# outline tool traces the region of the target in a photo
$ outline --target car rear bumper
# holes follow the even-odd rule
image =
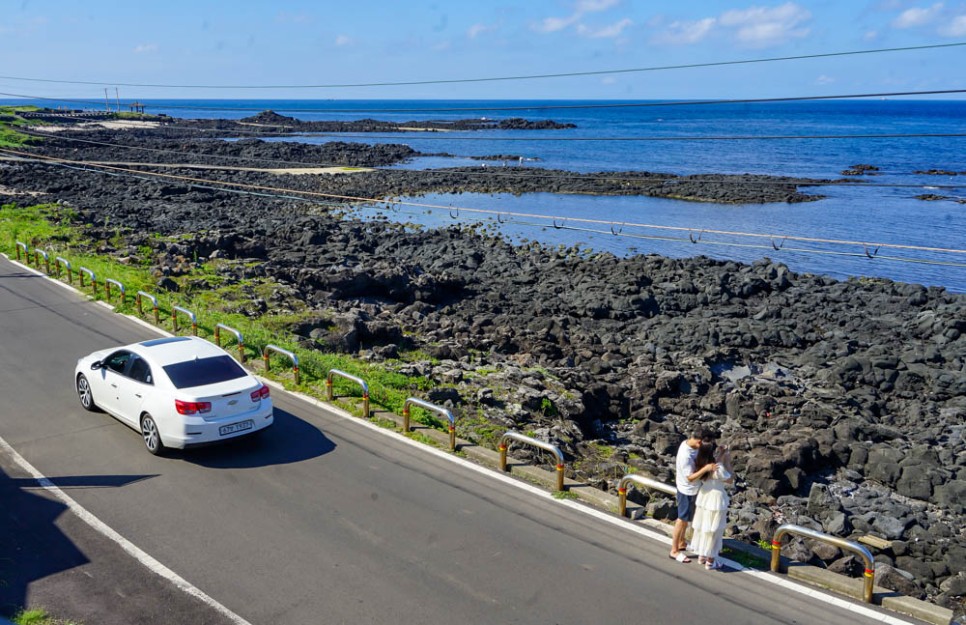
[[[272,407],[267,410],[253,415],[239,416],[236,420],[228,419],[215,422],[195,423],[187,424],[183,433],[169,437],[165,437],[163,443],[168,447],[182,449],[198,446],[204,446],[235,439],[261,431],[270,426],[274,423],[274,411]],[[251,420],[251,428],[226,433],[222,433],[222,428],[236,426]]]

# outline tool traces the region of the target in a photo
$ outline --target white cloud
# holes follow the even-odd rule
[[[598,29],[592,29],[580,23],[577,30],[578,34],[591,38],[614,38],[619,37],[624,29],[634,23],[629,18],[625,18],[615,23]]]
[[[605,85],[612,85],[618,83],[617,78],[610,76],[606,76],[600,79],[600,84]]]
[[[157,44],[139,44],[132,50],[136,54],[143,54],[157,52],[159,48]]]
[[[790,39],[806,37],[810,30],[803,25],[811,18],[811,13],[792,1],[774,8],[754,7],[742,10],[731,10],[722,14],[719,21],[722,26],[733,29],[735,38],[741,43],[751,47],[767,47],[783,43]]]
[[[902,12],[892,23],[894,27],[902,29],[915,27],[925,25],[931,22],[939,15],[943,8],[943,2],[938,2],[927,8],[913,7]]]
[[[666,31],[654,37],[654,41],[657,43],[677,45],[687,45],[697,43],[706,38],[711,32],[717,22],[717,18],[711,17],[695,21],[677,21],[669,24]]]
[[[877,31],[873,30],[870,30],[863,34],[863,41],[873,41],[877,40],[879,35]]]
[[[603,11],[613,7],[619,4],[620,0],[579,0],[576,5],[576,12],[580,14]]]
[[[343,34],[341,34],[336,37],[334,42],[336,46],[341,47],[350,45],[354,42],[352,38]]]
[[[474,39],[478,36],[484,33],[496,30],[496,26],[491,26],[480,23],[478,23],[471,26],[467,31],[467,38]]]
[[[966,14],[958,15],[947,21],[940,27],[939,31],[940,35],[947,37],[962,37],[966,36]]]
[[[629,19],[625,19],[609,27],[592,29],[581,22],[582,18],[587,14],[603,12],[620,4],[621,0],[578,0],[574,5],[574,12],[568,16],[564,17],[551,16],[545,18],[531,28],[537,32],[550,33],[561,31],[575,25],[579,34],[606,32],[611,28],[617,27],[617,34],[590,35],[587,36],[616,37],[622,29],[631,23]],[[628,23],[618,27],[623,22]]]
[[[309,23],[313,21],[311,16],[305,13],[291,13],[282,11],[276,15],[276,21],[280,23],[287,23],[302,24]]]
[[[815,84],[820,85],[825,85],[830,84],[835,82],[835,79],[829,76],[822,74],[815,79]]]

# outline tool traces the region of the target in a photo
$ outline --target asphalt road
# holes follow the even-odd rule
[[[0,436],[44,474],[70,487],[70,495],[117,532],[253,624],[354,623],[685,623],[812,624],[877,622],[738,573],[709,573],[695,563],[682,565],[667,558],[667,546],[590,517],[556,501],[543,499],[375,432],[362,425],[276,391],[276,425],[257,440],[154,458],[146,453],[138,434],[106,415],[83,412],[72,388],[75,359],[96,349],[155,337],[153,332],[0,258]],[[88,553],[63,565],[82,567],[99,554]],[[193,622],[167,614],[154,622]]]

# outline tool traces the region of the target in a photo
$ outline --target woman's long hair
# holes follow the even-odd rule
[[[710,463],[714,462],[714,458],[715,444],[711,441],[702,441],[702,442],[695,459],[695,470],[699,470]]]

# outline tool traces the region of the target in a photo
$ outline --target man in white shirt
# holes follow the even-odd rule
[[[699,471],[695,471],[695,457],[704,439],[710,444],[713,440],[713,435],[709,430],[697,429],[692,432],[688,439],[682,442],[678,449],[675,466],[678,514],[675,523],[672,538],[672,545],[669,557],[683,563],[692,562],[684,551],[686,547],[685,533],[688,525],[694,517],[696,496],[700,488],[700,479],[714,470],[717,465],[713,463],[708,464]]]

